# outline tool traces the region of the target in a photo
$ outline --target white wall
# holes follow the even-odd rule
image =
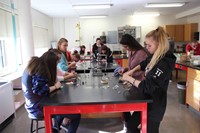
[[[187,17],[187,23],[198,23],[198,30],[200,33],[200,15],[195,15],[197,16]]]
[[[164,26],[167,24],[182,24],[186,23],[186,18],[176,20],[175,17],[171,16],[163,16],[147,18],[148,17],[142,18],[126,16],[120,16],[116,17],[110,17],[103,19],[89,19],[69,18],[55,18],[53,19],[54,31],[54,35],[56,42],[60,37],[64,37],[68,39],[69,43],[69,49],[79,44],[80,43],[74,41],[78,39],[78,31],[76,27],[76,26],[80,21],[81,29],[81,44],[85,44],[88,51],[91,43],[91,46],[95,41],[96,37],[102,35],[102,32],[105,32],[107,35],[107,31],[117,31],[117,27],[121,27],[126,25],[135,26],[141,26],[141,34],[142,32],[141,44],[143,44],[145,35],[150,31],[154,29],[158,26]],[[65,29],[64,31],[62,30]]]
[[[50,17],[36,10],[32,9],[31,11],[32,15],[33,34],[34,41],[35,55],[39,56],[48,49],[50,48],[50,43],[53,39],[54,41],[53,34],[53,18]]]

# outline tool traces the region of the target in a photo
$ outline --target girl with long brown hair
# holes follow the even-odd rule
[[[47,97],[51,94],[50,93],[60,88],[61,88],[61,83],[58,81],[56,81],[57,73],[57,63],[59,62],[60,58],[54,51],[50,50],[46,52],[40,57],[32,57],[27,66],[23,74],[22,79],[22,89],[24,94],[25,100],[25,107],[29,115],[29,117],[34,118],[42,118],[44,117],[43,112],[43,108],[39,103],[43,97]],[[68,133],[75,133],[78,127],[80,120],[80,114],[71,114],[69,115],[65,115],[59,116],[61,115],[56,115],[56,121],[58,122],[58,126],[60,126],[64,118],[68,118],[72,121],[70,125],[69,126]],[[53,129],[54,132],[57,132],[57,129]]]

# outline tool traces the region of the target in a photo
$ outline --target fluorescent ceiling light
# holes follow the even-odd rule
[[[100,15],[102,16],[80,16],[80,18],[88,19],[91,18],[106,18],[108,16],[104,15]]]
[[[71,6],[75,9],[102,9],[109,8],[113,5],[109,4],[87,4],[83,5],[73,5]]]
[[[136,12],[132,15],[135,16],[150,16],[155,17],[160,15],[160,13],[156,12]]]
[[[145,7],[180,7],[186,4],[183,2],[179,3],[147,3]]]

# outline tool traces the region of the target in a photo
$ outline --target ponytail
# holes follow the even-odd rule
[[[162,59],[162,57],[166,54],[169,49],[169,43],[167,37],[167,35],[163,28],[164,27],[160,27],[160,25],[158,28],[150,32],[146,35],[146,38],[151,38],[156,42],[157,48],[157,49],[153,55],[153,56],[150,62],[147,66],[148,70],[150,70],[157,64],[160,59]]]

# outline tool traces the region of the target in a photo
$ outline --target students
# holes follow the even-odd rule
[[[63,81],[71,78],[75,78],[77,75],[78,74],[74,72],[68,73],[70,72],[61,71],[58,67],[57,65],[57,81]],[[59,50],[55,49],[49,49],[49,51],[51,51],[55,53],[60,59],[62,55],[62,54]]]
[[[192,42],[186,45],[186,53],[188,56],[188,52],[193,51],[193,54],[196,55],[200,55],[200,45],[197,40],[193,40]]]
[[[132,83],[136,88],[137,86],[139,91],[145,95],[143,96],[149,97],[153,99],[153,103],[149,103],[148,105],[148,109],[147,116],[148,114],[147,131],[149,133],[159,133],[159,129],[160,123],[162,120],[166,109],[167,99],[167,90],[169,82],[170,74],[171,73],[173,69],[175,64],[176,58],[169,50],[169,43],[167,39],[167,35],[162,27],[158,27],[158,28],[148,33],[146,36],[145,43],[146,41],[148,51],[153,55],[149,57],[144,61],[130,71],[124,74],[123,75],[123,79]],[[131,132],[132,133],[140,133],[140,129],[139,131],[138,126],[140,123],[140,112],[134,112],[130,119],[128,124],[128,128]],[[141,70],[145,72],[145,79],[143,80],[138,80],[132,77],[131,75],[140,70]]]
[[[74,62],[78,62],[80,59],[81,58],[80,55],[76,49],[72,54],[70,52],[70,57],[69,64]]]
[[[81,45],[80,48],[80,55],[85,55],[85,51],[86,49],[85,45]]]
[[[113,61],[112,51],[110,50],[111,49],[106,46],[106,45],[104,45],[101,47],[101,54],[103,54],[106,55],[106,57],[102,56],[101,59],[103,62],[104,60],[107,61],[108,63],[112,63]],[[106,59],[106,60],[105,60]]]
[[[128,66],[125,68],[120,69],[118,72],[121,74],[122,74],[132,69],[139,64],[144,60],[146,59],[147,55],[147,53],[146,53],[144,48],[130,35],[128,34],[124,34],[126,35],[123,35],[121,40],[120,43],[129,53],[128,60]],[[144,73],[143,71],[139,71],[137,72],[132,75],[135,79],[139,80],[143,80],[144,78]],[[125,126],[127,129],[127,124],[131,116],[130,112],[125,112],[124,115],[125,122]]]
[[[103,43],[102,43],[100,38],[97,38],[96,41],[95,45],[94,43],[92,47],[92,52],[95,59],[97,58],[97,53],[100,53],[101,49],[101,48],[103,45]]]
[[[173,53],[174,53],[175,45],[174,41],[169,35],[168,33],[167,35],[169,43],[169,50]],[[170,78],[169,82],[172,82],[172,72]]]
[[[128,52],[128,66],[119,70],[118,72],[122,75],[124,73],[132,69],[136,66],[141,62],[146,59],[147,55],[147,54],[144,49],[131,35],[127,34],[126,34],[124,35],[123,35],[121,40],[120,43]],[[135,73],[133,76],[138,79],[142,80],[144,77],[144,72],[140,72],[142,71]]]
[[[62,38],[58,41],[57,48],[58,50],[62,52],[62,56],[60,62],[58,64],[58,68],[63,71],[68,71],[68,69],[75,66],[76,64],[77,63],[73,62],[72,63],[68,65],[68,63],[66,59],[67,57],[66,56],[66,52],[68,45],[68,40],[64,38]]]
[[[56,82],[56,75],[57,63],[59,62],[60,58],[54,52],[49,50],[50,51],[45,52],[41,57],[32,57],[27,66],[23,74],[22,79],[22,88],[25,98],[25,107],[30,117],[42,118],[44,117],[43,112],[43,107],[39,104],[42,97],[48,97],[52,91],[54,91],[60,88],[61,87],[61,83],[60,82]],[[59,127],[65,117],[70,118],[71,122],[68,129],[68,133],[75,133],[78,127],[80,120],[80,114],[71,114],[69,115],[57,115],[55,119],[56,119],[57,122]],[[53,132],[57,132],[54,127]]]

